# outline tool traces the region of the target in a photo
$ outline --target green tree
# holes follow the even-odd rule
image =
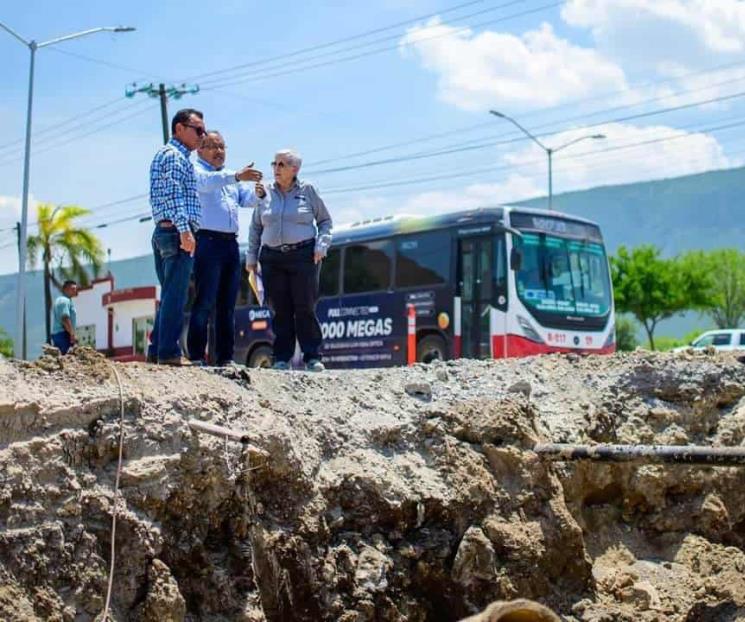
[[[638,345],[636,334],[637,326],[632,318],[621,315],[616,316],[616,346],[618,351],[633,351]]]
[[[13,341],[8,334],[4,329],[0,327],[0,355],[10,358],[13,356]]]
[[[706,268],[710,277],[710,306],[706,311],[719,329],[738,328],[745,317],[745,254],[733,248],[723,248],[704,253],[698,253],[697,258]]]
[[[623,246],[619,247],[617,255],[611,259],[615,301],[617,311],[631,313],[644,326],[651,349],[655,349],[654,332],[660,321],[670,318],[677,313],[692,309],[703,310],[711,302],[708,293],[709,281],[705,267],[699,265],[689,257],[680,257],[669,259],[661,258],[659,249],[651,245],[642,245],[629,251]]]
[[[50,316],[52,304],[51,285],[60,289],[65,279],[73,279],[83,286],[89,285],[90,277],[88,269],[90,267],[93,276],[97,276],[103,264],[104,252],[99,239],[88,230],[77,226],[76,219],[89,214],[89,210],[75,205],[59,206],[55,207],[50,204],[39,204],[37,212],[38,235],[28,237],[28,255],[30,267],[35,267],[40,256],[43,264],[46,338],[50,339]]]

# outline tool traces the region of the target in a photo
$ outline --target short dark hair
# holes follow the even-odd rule
[[[73,285],[77,286],[77,282],[73,280],[68,280],[70,279],[63,281],[62,288],[63,290],[67,288],[69,286]]]
[[[171,133],[175,134],[176,129],[176,125],[179,123],[184,125],[188,124],[191,116],[194,115],[203,120],[203,113],[198,110],[190,108],[178,110],[174,116],[171,123]]]

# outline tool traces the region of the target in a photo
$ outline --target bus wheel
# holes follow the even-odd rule
[[[254,349],[249,356],[247,362],[247,366],[253,368],[267,368],[271,367],[273,354],[271,347],[263,345]]]
[[[446,358],[446,344],[444,339],[437,335],[428,335],[421,339],[417,345],[417,362],[430,363],[436,360],[444,361]]]

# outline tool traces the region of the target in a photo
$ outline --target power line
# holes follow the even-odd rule
[[[485,0],[473,0],[450,7],[438,12],[421,15],[414,18],[339,39],[306,47],[287,53],[275,56],[237,65],[231,67],[191,76],[183,79],[184,82],[200,80],[207,77],[225,74],[249,67],[272,63],[276,61],[295,57],[310,52],[331,47],[403,26],[439,15],[447,14],[472,5],[481,3]]]
[[[216,86],[230,86],[247,82],[272,78],[332,65],[355,60],[377,54],[397,49],[398,45],[379,48],[362,53],[309,65],[305,65],[282,71],[271,73],[272,67],[269,73],[259,73],[240,78],[212,82],[208,81],[201,82],[207,86],[202,90],[209,90]],[[564,4],[564,0],[561,0],[529,10],[457,29],[453,31],[417,40],[416,44],[461,32],[475,28],[502,22],[558,7]]]
[[[338,56],[339,54],[369,47],[376,44],[401,38],[401,33],[399,32],[392,35],[372,40],[367,42],[345,47],[341,49],[330,51],[300,59],[288,61],[266,67],[260,67],[257,71],[275,71],[282,68],[295,65],[299,62],[304,63],[332,56]],[[527,0],[512,0],[505,3],[484,9],[465,15],[453,18],[449,23],[458,22],[491,12],[503,9],[513,5],[525,2]],[[204,84],[208,85],[226,80],[231,80],[236,78],[241,74],[239,73],[234,76],[226,76],[222,78],[205,79]],[[442,15],[442,13],[433,13],[419,19],[424,19],[438,15]],[[266,63],[256,62],[258,63],[247,63],[245,66],[262,65]],[[410,20],[405,23],[413,23],[420,20]],[[320,47],[330,47],[325,45]],[[243,75],[247,75],[244,71]]]
[[[87,228],[93,229],[100,228],[106,228],[137,220],[141,222],[151,221],[151,216],[149,212],[139,212],[132,215],[126,216],[114,221],[88,224]],[[448,179],[455,177],[464,177],[470,174],[479,174],[496,170],[509,169],[509,170],[527,168],[542,164],[544,160],[536,161],[498,167],[493,167],[459,175],[448,175]],[[689,135],[679,135],[670,137],[665,137],[621,145],[615,147],[599,150],[601,152],[627,149],[650,144],[685,138]],[[564,160],[598,155],[598,151],[590,151],[565,157],[557,170],[569,170],[577,167],[565,166]],[[745,126],[745,121],[700,130],[703,131],[718,131],[731,128]],[[103,205],[119,204],[146,196],[145,194]],[[745,149],[729,153],[728,157],[745,153]],[[16,241],[0,246],[0,250],[16,245]],[[342,190],[331,190],[324,191],[324,194],[342,193]],[[408,180],[398,185],[404,185],[408,183],[418,183],[418,180]],[[431,178],[430,180],[443,180],[442,175]],[[721,169],[707,169],[709,170],[722,170]],[[691,161],[690,156],[686,161]],[[351,189],[356,191],[359,189]]]
[[[333,188],[324,191],[324,194],[341,194],[366,190],[375,190],[443,180],[443,174],[438,174],[432,176],[417,178],[409,178],[398,181],[388,182],[378,182],[372,185],[343,188]],[[679,134],[674,136],[666,136],[628,143],[579,153],[566,156],[562,160],[572,159],[625,150],[647,145],[688,138],[691,134]],[[484,173],[527,168],[541,165],[546,161],[542,159],[520,163],[486,167],[479,169],[470,169],[460,172],[454,171],[448,172],[447,179],[477,176]],[[116,221],[84,222],[88,228],[102,228],[136,220],[150,219],[150,213],[139,210]],[[699,132],[715,132],[745,126],[745,121],[738,117],[733,117],[739,121],[700,129]],[[147,197],[147,192],[94,207],[91,211],[95,211],[108,207],[115,206]],[[93,217],[94,213],[87,216]]]
[[[425,159],[493,147],[528,140],[522,136],[497,142],[488,142],[459,147],[446,148],[436,151],[428,151],[366,162],[359,164],[312,171],[307,173],[315,176],[348,171],[413,160]],[[702,106],[738,98],[745,96],[745,90],[736,93],[691,103],[614,118],[582,126],[582,129],[588,129],[612,123],[619,123]],[[568,130],[562,129],[538,134],[539,137],[551,136]]]
[[[625,95],[651,87],[682,79],[709,73],[716,73],[739,66],[744,66],[745,62],[740,61],[680,74],[659,80],[643,82],[637,85],[624,88],[546,108],[528,112],[524,116],[529,117],[581,104],[599,100],[603,100],[614,95]],[[486,127],[494,127],[494,120],[461,127],[443,132],[429,134],[404,141],[389,144],[343,155],[310,162],[309,166],[316,166],[342,160],[347,160],[362,156],[406,146],[417,143],[426,142],[451,135],[469,132]],[[633,107],[676,96],[744,80],[745,76],[739,78],[667,95],[641,101],[626,106]],[[605,109],[580,115],[563,121],[567,122],[586,116],[593,116],[609,110]],[[535,127],[541,128],[551,124],[547,123]],[[468,141],[461,143],[454,143],[464,145],[474,141]],[[619,110],[625,106],[618,106]]]
[[[357,186],[334,188],[324,190],[324,194],[339,194],[392,187],[396,187],[433,181],[442,180],[444,174],[440,174],[424,177],[403,179],[399,181],[393,181]],[[665,137],[587,151],[576,154],[567,155],[564,159],[574,159],[585,156],[614,151],[685,138],[689,137],[689,133]],[[446,179],[477,175],[488,172],[493,172],[515,168],[515,165],[509,164],[492,167],[487,167],[479,169],[471,169],[462,173],[447,172]],[[745,120],[734,123],[699,129],[700,133],[721,131],[745,125]],[[546,161],[542,159],[529,163],[522,164],[540,165]]]
[[[64,50],[55,46],[50,46],[49,50],[82,60],[104,66],[131,74],[135,74],[144,77],[159,79],[148,71],[144,71],[140,69],[127,66],[100,59],[75,52]]]
[[[148,101],[145,101],[146,106],[141,107],[127,115],[117,118],[107,123],[75,137],[76,142],[81,140],[130,119],[143,113],[157,106]],[[71,143],[71,139],[62,142],[58,142],[58,137],[56,137],[55,143],[47,146],[43,148],[34,150],[34,155],[36,155],[67,146]],[[15,163],[17,160],[17,155],[8,159],[0,161],[0,167]]]
[[[54,124],[42,128],[34,132],[35,137],[54,131],[72,122],[78,121],[99,111],[107,108],[119,103],[127,102],[126,97],[117,97],[117,98],[96,106],[86,111],[77,113],[72,116]],[[19,138],[6,143],[0,144],[0,151],[4,150],[23,143],[24,138]]]

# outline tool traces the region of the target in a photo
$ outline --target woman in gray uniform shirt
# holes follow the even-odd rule
[[[257,259],[261,264],[261,273],[268,301],[274,312],[273,322],[274,342],[274,368],[286,370],[294,352],[296,339],[300,344],[306,369],[310,371],[324,371],[320,351],[322,340],[321,330],[316,314],[320,266],[331,242],[332,221],[326,206],[312,185],[297,178],[302,162],[300,155],[293,150],[281,150],[276,153],[272,166],[275,181],[266,187],[266,196],[254,210],[250,227],[246,266],[248,272],[256,269]]]

